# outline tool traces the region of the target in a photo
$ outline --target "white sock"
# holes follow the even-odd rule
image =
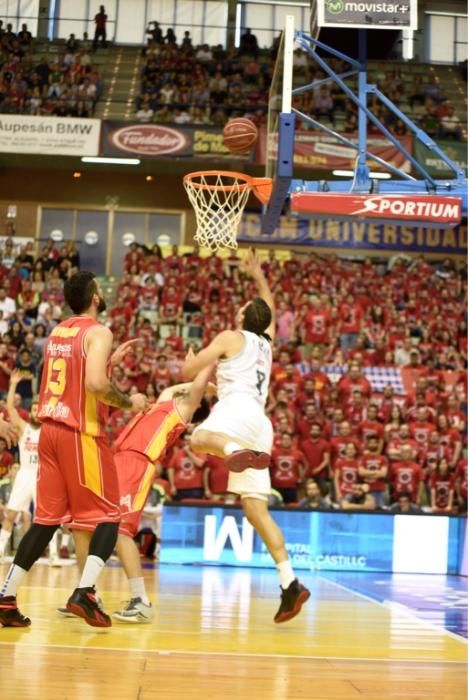
[[[277,568],[280,579],[280,584],[283,589],[288,588],[291,583],[295,580],[295,576],[290,562],[288,559],[277,564]]]
[[[49,557],[50,559],[57,558],[58,556],[58,530],[56,530],[49,543]]]
[[[105,565],[105,562],[100,557],[93,555],[89,555],[86,560],[85,564],[79,584],[78,588],[86,588],[94,586],[101,572]]]
[[[6,547],[11,535],[11,531],[9,531],[4,528],[3,527],[0,531],[0,556],[4,556],[3,555],[6,549]]]
[[[0,597],[7,596],[16,596],[17,591],[27,571],[15,564],[12,564],[8,572],[4,582],[0,590]]]
[[[62,533],[61,546],[64,547],[68,547],[70,542],[70,534],[64,533]]]
[[[131,591],[132,598],[141,598],[142,602],[146,605],[150,605],[149,599],[147,595],[143,576],[142,577],[129,578],[130,591]]]
[[[224,446],[223,450],[225,455],[228,456],[233,453],[237,451],[239,451],[243,449],[240,445],[235,442],[229,442]]]

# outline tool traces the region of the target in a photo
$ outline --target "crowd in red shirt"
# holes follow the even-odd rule
[[[361,263],[310,254],[301,258],[293,253],[283,262],[271,250],[262,265],[274,294],[278,313],[278,330],[267,410],[273,422],[275,435],[271,466],[272,486],[287,504],[300,500],[306,478],[316,479],[328,504],[337,508],[360,482],[378,508],[396,503],[401,494],[432,511],[465,512],[468,468],[464,453],[466,394],[464,376],[466,365],[465,274],[447,261],[434,267],[421,258],[409,264],[398,260],[389,265],[374,264],[369,258]],[[255,293],[251,281],[241,274],[238,257],[201,257],[198,248],[183,256],[175,246],[165,259],[157,246],[149,250],[133,245],[125,257],[124,271],[108,318],[117,343],[138,336],[142,342],[121,366],[114,369],[114,381],[123,390],[146,391],[151,401],[167,386],[178,381],[180,369],[189,340],[206,346],[220,330],[233,326],[236,308]],[[227,474],[220,460],[192,455],[187,444],[178,446],[166,459],[173,497],[227,498]],[[408,367],[414,370],[414,388],[405,396],[395,396],[390,384],[377,395],[363,371],[367,367]],[[109,426],[113,438],[128,418],[115,410]],[[327,365],[343,366],[342,377],[334,384],[326,372]],[[445,383],[446,371],[454,372],[449,390]]]

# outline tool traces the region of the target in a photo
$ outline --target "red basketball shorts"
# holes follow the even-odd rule
[[[35,522],[44,525],[58,525],[64,523],[72,523],[73,528],[92,531],[101,522],[120,522],[119,491],[117,474],[112,451],[105,438],[99,438],[81,433],[59,423],[50,421],[42,424],[39,442],[39,466],[37,488],[37,500]]]
[[[155,465],[145,456],[139,453],[131,451],[117,452],[114,456],[119,482],[121,517],[121,522],[119,528],[119,533],[134,538],[138,531],[142,512],[155,477]]]

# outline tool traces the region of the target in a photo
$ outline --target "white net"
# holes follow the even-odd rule
[[[184,186],[196,215],[197,231],[194,237],[196,242],[215,251],[222,247],[236,249],[238,246],[236,236],[241,219],[251,188],[248,177],[232,173],[207,173],[192,174],[184,179]]]

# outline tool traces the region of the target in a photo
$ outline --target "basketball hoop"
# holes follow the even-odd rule
[[[200,171],[185,175],[183,179],[185,189],[196,214],[197,231],[194,237],[196,242],[215,251],[222,247],[237,249],[238,245],[236,239],[237,232],[246,203],[252,191],[262,204],[266,204],[269,200],[272,188],[272,180],[268,178],[255,178],[242,173],[226,171]]]

